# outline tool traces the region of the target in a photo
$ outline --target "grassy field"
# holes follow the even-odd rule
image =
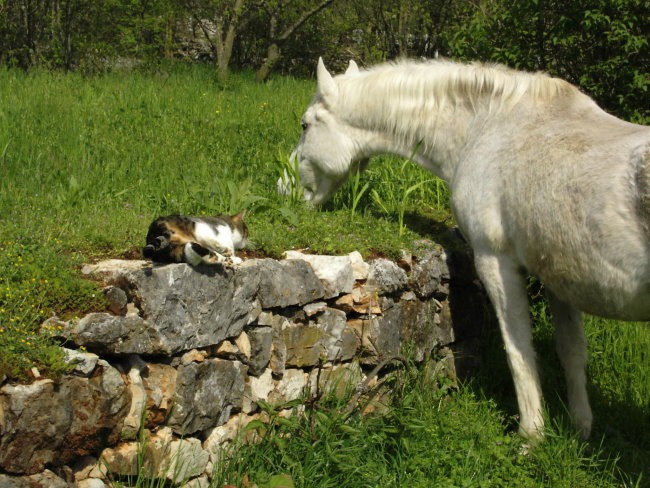
[[[325,209],[308,209],[294,198],[279,198],[275,185],[300,134],[299,118],[312,94],[314,82],[279,77],[262,86],[252,83],[252,74],[236,74],[225,84],[216,83],[212,71],[200,66],[176,66],[149,73],[118,73],[94,78],[35,71],[30,74],[0,68],[0,374],[14,380],[28,380],[31,366],[52,377],[65,370],[60,351],[50,337],[57,332],[39,326],[51,314],[70,317],[103,307],[101,290],[79,277],[79,265],[103,257],[136,257],[151,219],[168,213],[211,214],[246,210],[255,253],[274,256],[289,248],[309,248],[315,252],[336,253],[358,250],[367,255],[394,255],[420,237],[443,240],[451,223],[445,186],[414,165],[392,158],[379,158],[362,177],[352,179]],[[552,332],[542,303],[535,308],[536,334],[549,413],[548,441],[526,457],[519,454],[520,440],[512,434],[517,420],[514,393],[499,337],[488,345],[483,372],[471,382],[455,390],[444,384],[436,389],[426,372],[413,367],[399,373],[395,383],[400,393],[383,417],[347,416],[333,399],[307,416],[279,422],[259,446],[242,447],[224,468],[223,480],[240,484],[244,473],[261,485],[274,474],[290,474],[297,487],[516,486],[650,486],[650,327],[646,324],[618,324],[589,318],[591,392],[596,421],[593,441],[584,444],[576,441],[563,407],[563,382],[552,347]]]

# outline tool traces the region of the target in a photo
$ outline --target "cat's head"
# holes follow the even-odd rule
[[[150,225],[146,239],[146,244],[142,249],[142,254],[144,258],[159,262],[171,262],[175,260],[172,254],[172,248],[170,240],[171,232],[163,218],[159,218]]]
[[[246,211],[244,210],[236,214],[229,216],[230,224],[233,234],[233,244],[236,249],[241,249],[245,247],[247,243],[248,239],[248,228],[244,221]]]

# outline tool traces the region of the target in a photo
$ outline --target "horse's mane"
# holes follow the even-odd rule
[[[519,71],[498,64],[472,63],[465,64],[446,60],[414,61],[403,60],[395,62],[381,64],[360,72],[338,77],[339,90],[344,94],[345,107],[340,107],[352,120],[363,117],[377,128],[392,129],[399,133],[410,132],[405,125],[418,124],[421,129],[427,113],[435,113],[461,105],[475,111],[481,109],[494,113],[509,111],[524,99],[534,102],[547,102],[560,97],[571,97],[581,93],[575,87],[564,81],[540,72],[535,73]],[[434,120],[428,119],[429,123],[435,124]]]

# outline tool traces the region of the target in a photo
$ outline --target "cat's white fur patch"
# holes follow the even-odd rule
[[[185,244],[184,251],[184,257],[186,262],[191,265],[196,266],[202,262],[203,258],[192,249],[192,244],[193,243],[189,242]]]
[[[228,225],[220,225],[216,227],[216,232],[212,226],[202,222],[196,222],[194,231],[196,240],[198,243],[217,252],[230,251],[231,255],[234,256],[234,249],[235,245],[233,233]]]

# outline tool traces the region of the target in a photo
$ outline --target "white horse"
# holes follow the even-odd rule
[[[588,438],[593,423],[586,387],[587,350],[581,312],[625,320],[650,320],[650,128],[611,117],[571,84],[544,74],[515,71],[501,66],[440,61],[386,63],[361,72],[353,61],[344,75],[332,77],[320,59],[317,68],[318,91],[302,118],[303,131],[295,152],[299,162],[300,181],[306,199],[318,205],[332,195],[352,171],[364,168],[369,157],[386,152],[411,158],[446,181],[451,189],[453,213],[459,226],[473,248],[476,268],[497,313],[520,408],[520,434],[535,441],[543,435],[542,400],[534,353],[526,288],[526,272],[539,278],[546,287],[556,330],[556,347],[566,375],[569,409],[581,437]]]

